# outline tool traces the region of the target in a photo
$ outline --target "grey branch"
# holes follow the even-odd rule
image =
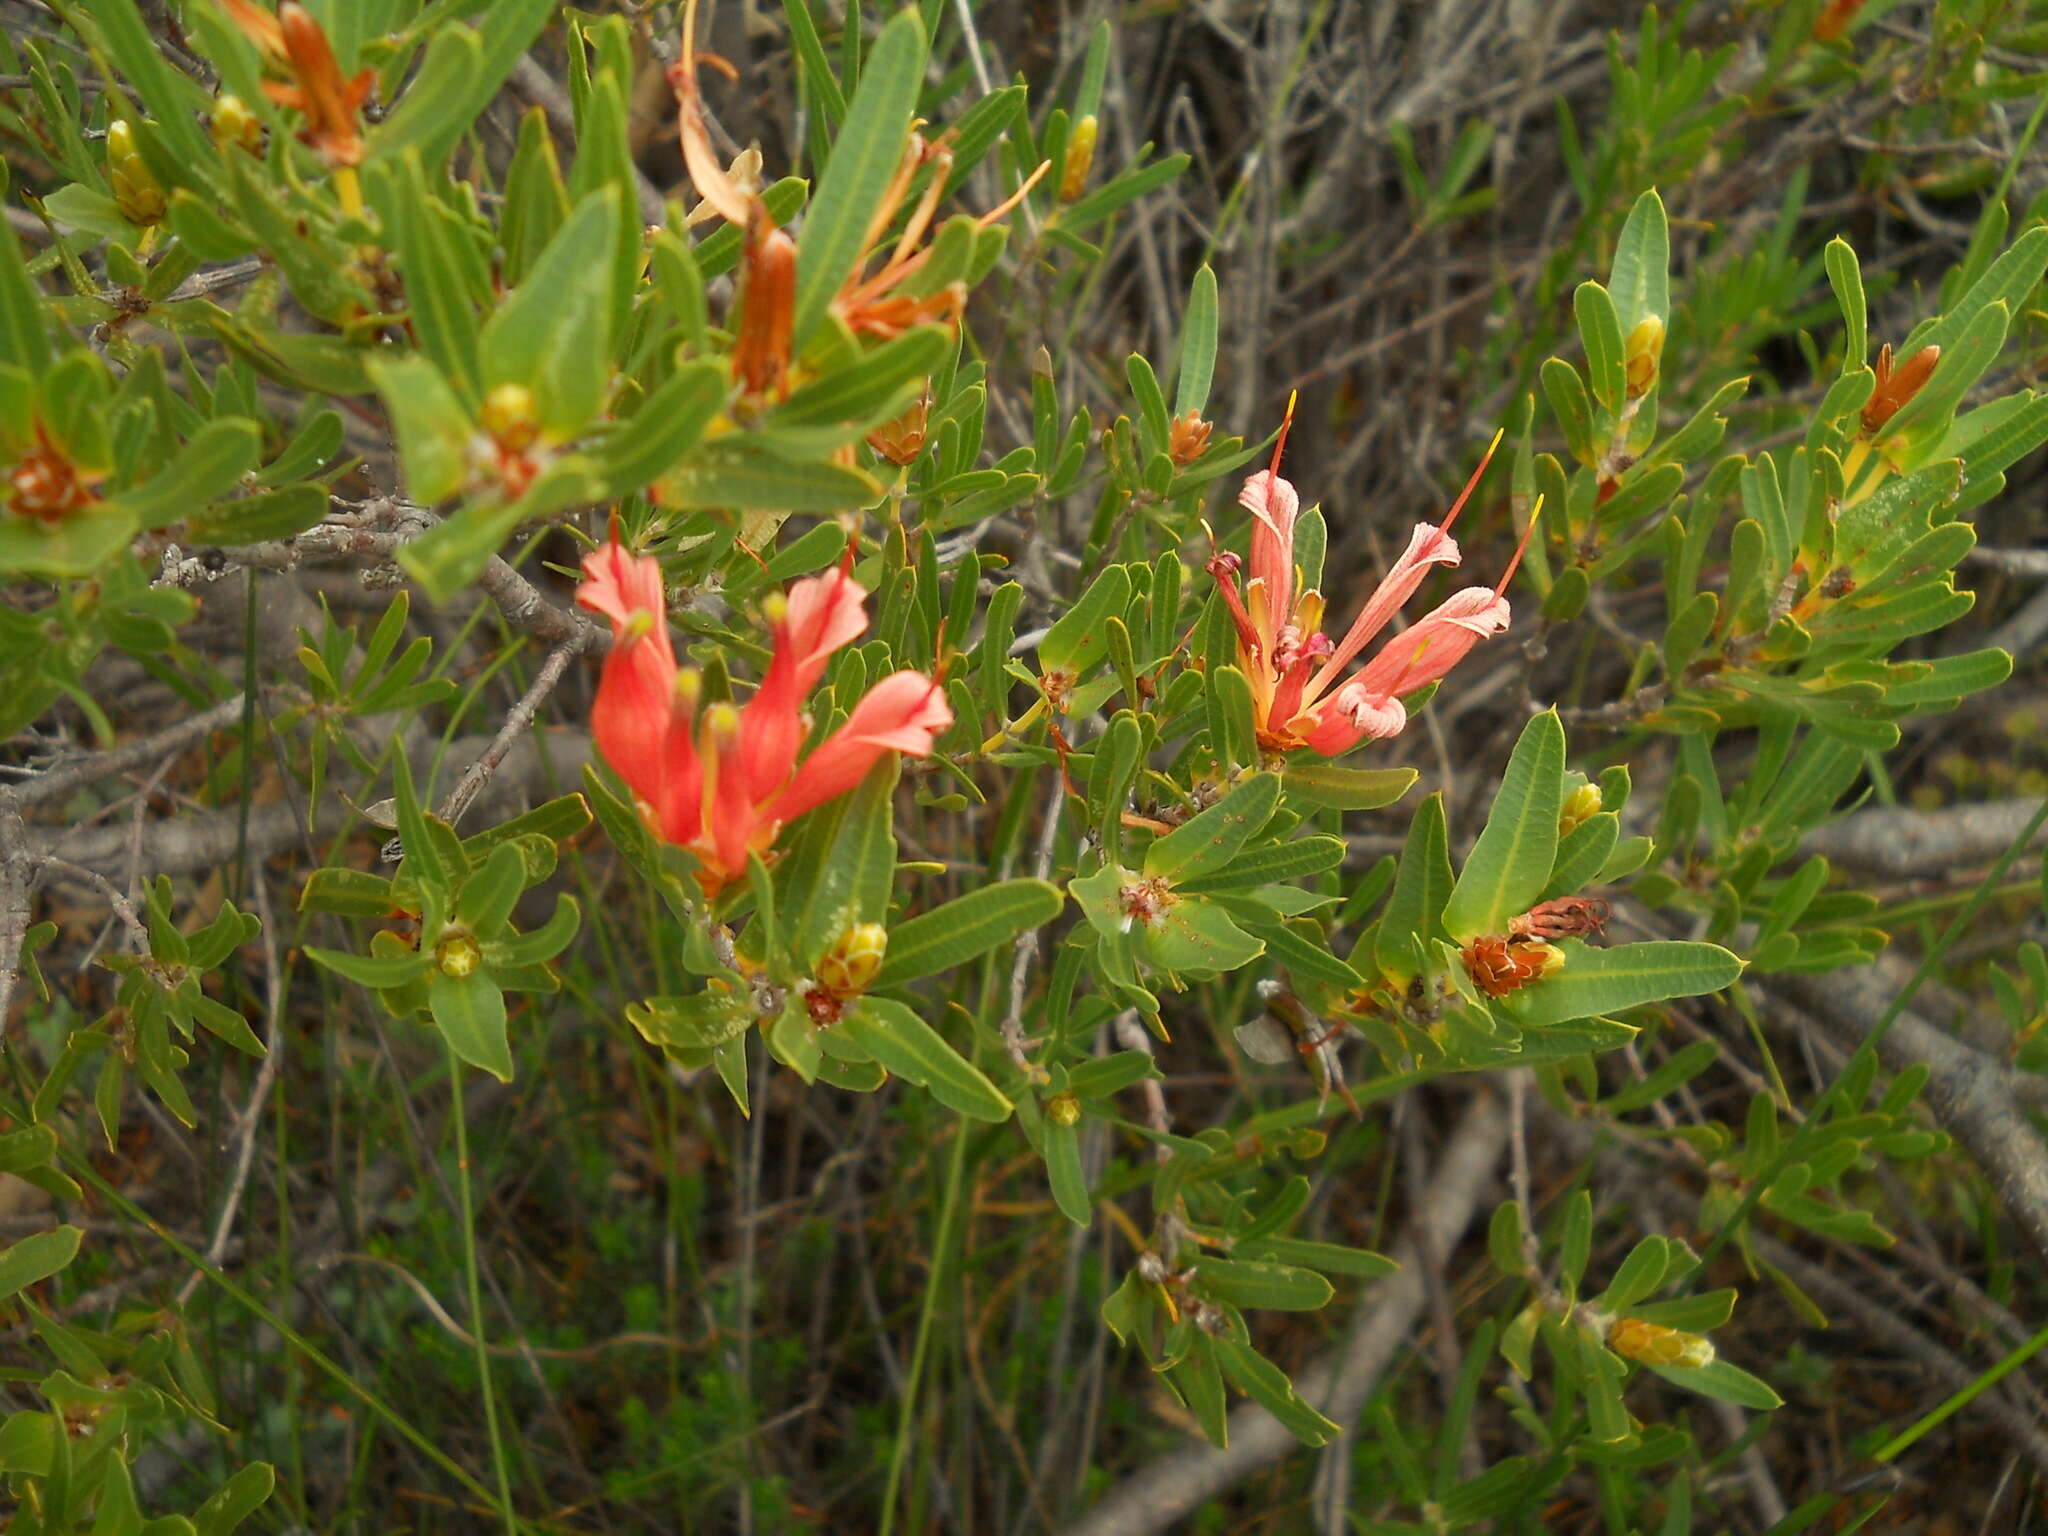
[[[1488,1093],[1472,1102],[1445,1149],[1409,1232],[1393,1251],[1402,1268],[1361,1295],[1349,1335],[1340,1353],[1297,1375],[1300,1394],[1341,1423],[1356,1417],[1380,1376],[1410,1342],[1429,1295],[1420,1252],[1447,1253],[1456,1246],[1477,1214],[1482,1195],[1495,1175],[1508,1139],[1508,1116],[1496,1096]],[[1195,1445],[1167,1454],[1122,1482],[1068,1529],[1068,1536],[1148,1536],[1191,1514],[1209,1500],[1300,1448],[1294,1437],[1262,1408],[1248,1403],[1230,1414],[1227,1449]]]
[[[1869,873],[1901,878],[1941,875],[1963,866],[1988,864],[2012,845],[2041,806],[2039,799],[2019,798],[1922,811],[1899,807],[1876,807],[1855,813],[1841,821],[1808,834],[1801,844],[1804,853],[1825,855],[1831,862]]]
[[[1939,1125],[1971,1154],[1988,1175],[2038,1256],[2048,1257],[2048,1149],[2033,1126],[2013,1082],[2014,1068],[1957,1040],[1910,1008],[1898,1016],[1877,1044],[1878,1056],[1894,1073],[1921,1064],[1930,1071],[1925,1098]],[[1880,964],[1816,976],[1784,975],[1769,979],[1769,988],[1794,1003],[1847,1043],[1855,1046],[1869,1036],[1891,1002],[1898,981],[1891,968]]]

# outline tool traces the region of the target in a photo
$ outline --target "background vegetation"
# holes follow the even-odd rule
[[[678,5],[308,3],[332,77],[227,0],[0,0],[0,136],[10,180],[0,261],[0,733],[0,1237],[0,1472],[21,1531],[744,1530],[2004,1531],[2042,1520],[2048,975],[2042,938],[2048,552],[2041,550],[2048,9],[2030,0],[1798,0],[1644,8],[1544,0],[1271,3],[707,6],[703,87],[718,164],[757,143],[767,217],[796,231],[796,389],[736,387],[729,358],[761,270],[689,181],[677,139]],[[610,528],[661,557],[678,641],[714,681],[761,676],[761,597],[854,551],[874,626],[828,673],[820,721],[893,665],[942,673],[956,721],[934,753],[802,822],[716,912],[593,759],[588,723],[608,633],[573,605],[578,561]],[[1235,493],[1299,393],[1284,463],[1310,506],[1295,552],[1338,626],[1507,432],[1457,525],[1467,580],[1491,587],[1543,501],[1502,634],[1341,765],[1261,751],[1210,552],[1245,544]],[[1481,996],[1472,948],[1538,899],[1584,890],[1612,908],[1603,939],[1508,998]],[[834,964],[849,915],[896,930],[850,1048],[825,1048],[789,989]],[[910,218],[927,183],[947,194],[906,322],[857,329],[856,259]],[[1182,951],[1118,935],[1118,867],[1191,885]],[[447,910],[496,935],[464,988],[417,937]],[[914,115],[952,148],[873,229]]]

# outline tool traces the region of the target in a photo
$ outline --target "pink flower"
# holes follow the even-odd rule
[[[809,726],[801,708],[833,653],[866,629],[865,592],[844,568],[797,582],[764,604],[774,643],[769,669],[747,704],[701,703],[701,674],[677,667],[667,632],[660,572],[653,558],[632,556],[614,540],[586,557],[579,603],[611,620],[615,644],[605,661],[591,724],[598,749],[634,794],[650,830],[698,859],[697,879],[709,896],[743,873],[750,853],[767,853],[785,823],[856,786],[878,758],[891,751],[926,757],[953,717],[938,683],[912,670],[882,678],[857,704],[848,719],[800,763],[796,760]]]
[[[1300,502],[1297,490],[1277,473],[1294,409],[1292,398],[1270,466],[1247,479],[1238,501],[1253,517],[1248,580],[1240,593],[1237,556],[1221,553],[1208,562],[1237,629],[1239,659],[1252,687],[1258,740],[1268,751],[1283,752],[1305,746],[1323,756],[1337,756],[1364,740],[1398,735],[1408,719],[1399,698],[1445,676],[1479,641],[1508,628],[1509,606],[1503,594],[1522,554],[1519,548],[1497,588],[1463,588],[1408,630],[1393,637],[1347,682],[1342,672],[1408,602],[1435,565],[1458,566],[1461,552],[1448,531],[1484,472],[1492,446],[1441,525],[1421,524],[1341,640],[1333,644],[1321,629],[1325,600],[1319,591],[1296,592],[1294,537]]]

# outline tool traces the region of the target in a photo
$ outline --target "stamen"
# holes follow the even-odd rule
[[[1298,390],[1291,390],[1282,425],[1276,440],[1269,468],[1269,477],[1277,480],[1286,442],[1289,434],[1298,396]]]
[[[1516,551],[1495,590],[1495,598],[1503,596],[1506,588],[1519,565],[1538,525],[1543,505],[1543,496],[1539,494],[1531,510],[1529,521]]]
[[[1504,436],[1504,428],[1497,430],[1480,463],[1475,469],[1455,502],[1439,526],[1439,531],[1447,533],[1485,473],[1493,456]]]

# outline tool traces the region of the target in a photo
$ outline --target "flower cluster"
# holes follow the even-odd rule
[[[749,855],[767,852],[785,823],[854,787],[885,752],[925,756],[953,719],[938,682],[915,671],[897,671],[871,687],[843,724],[798,762],[809,721],[801,710],[832,654],[866,629],[865,591],[844,568],[798,581],[763,604],[773,639],[772,661],[758,688],[745,704],[703,701],[703,676],[676,663],[666,625],[661,575],[653,558],[633,556],[614,540],[586,557],[578,602],[612,621],[614,644],[605,661],[591,723],[598,749],[635,796],[651,831],[697,858],[697,879],[708,895],[744,873]]]
[[[762,197],[755,169],[738,175],[718,162],[707,127],[697,76],[700,62],[737,77],[729,62],[694,48],[696,0],[688,0],[684,10],[680,59],[667,73],[678,103],[678,132],[685,168],[704,205],[743,232],[733,352],[734,377],[749,396],[787,397],[794,342],[797,248],[787,231],[779,227]],[[966,297],[965,283],[953,282],[927,294],[903,291],[911,278],[924,266],[933,248],[926,243],[954,159],[950,147],[912,131],[891,182],[877,202],[861,249],[871,251],[894,222],[922,169],[932,168],[926,187],[889,254],[873,275],[865,274],[866,258],[856,264],[832,302],[832,310],[854,334],[888,339],[926,321],[958,322]],[[985,228],[1014,208],[1049,167],[1042,165],[1008,199],[975,222]]]
[[[1406,604],[1435,565],[1458,566],[1461,552],[1448,531],[1490,461],[1492,447],[1440,525],[1421,524],[1342,639],[1334,643],[1322,631],[1325,597],[1317,590],[1296,591],[1301,581],[1293,547],[1301,500],[1294,486],[1277,473],[1294,411],[1292,399],[1270,465],[1247,479],[1238,501],[1253,516],[1248,579],[1241,592],[1237,577],[1242,564],[1234,554],[1219,553],[1208,562],[1237,630],[1239,660],[1251,684],[1258,741],[1267,751],[1284,752],[1304,747],[1326,757],[1340,755],[1364,740],[1395,737],[1408,723],[1401,697],[1443,677],[1482,639],[1506,630],[1511,615],[1504,591],[1522,555],[1519,548],[1496,588],[1470,587],[1457,591],[1415,625],[1392,638],[1348,681],[1343,671]]]

